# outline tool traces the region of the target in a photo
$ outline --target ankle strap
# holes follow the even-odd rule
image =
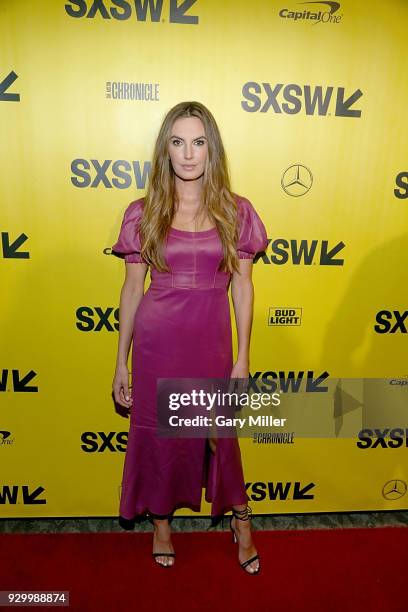
[[[247,520],[252,519],[252,509],[247,505],[245,509],[240,511],[238,510],[232,509],[232,513],[235,518],[242,520]]]

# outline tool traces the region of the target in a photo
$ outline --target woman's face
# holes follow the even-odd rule
[[[174,172],[180,178],[184,180],[194,180],[202,176],[204,172],[205,165],[208,153],[208,145],[203,122],[197,117],[184,117],[176,120],[172,127],[168,150]]]

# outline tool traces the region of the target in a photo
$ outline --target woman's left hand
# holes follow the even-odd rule
[[[230,374],[230,378],[249,379],[249,364],[248,360],[242,359],[238,359],[235,363]],[[215,454],[216,450],[217,440],[215,436],[210,436],[208,440],[211,451]],[[242,391],[244,391],[244,386],[246,389],[246,385],[243,385]]]
[[[243,393],[247,392],[248,383],[249,375],[249,361],[246,359],[237,359],[236,363],[235,363],[231,372],[230,379],[241,379],[236,383],[231,382],[231,392],[233,391],[237,393]]]
[[[249,377],[249,361],[247,360],[242,359],[238,359],[234,365],[231,372],[230,378],[243,378],[245,379]]]

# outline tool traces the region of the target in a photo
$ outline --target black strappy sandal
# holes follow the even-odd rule
[[[170,564],[165,564],[155,559],[160,556],[167,557],[171,557],[175,558],[177,553],[161,552],[155,552],[157,553],[152,553],[152,555],[158,565],[165,568],[174,566],[174,563]],[[150,523],[154,526],[154,522],[153,519],[168,519],[169,525],[173,519],[173,514],[165,515],[159,515],[149,514],[147,517]]]
[[[240,520],[248,520],[252,519],[252,509],[247,505],[245,509],[241,511],[238,511],[232,508],[232,514],[230,518],[230,528],[232,532],[232,538],[234,543],[238,543],[238,539],[236,535],[235,531],[232,526],[232,518],[234,517]],[[258,564],[258,569],[253,571],[247,571],[246,568],[249,564],[256,560],[260,560],[258,553],[252,557],[244,562],[240,563],[240,565],[244,570],[247,574],[254,575],[258,574],[260,570],[260,564]]]
[[[162,553],[158,552],[160,553],[152,553],[152,556],[155,558],[160,556],[171,557],[175,557],[176,555],[176,553],[171,553],[165,552],[167,553]],[[174,566],[174,562],[173,564],[166,564],[159,561],[156,561],[156,563],[160,566],[165,568]]]

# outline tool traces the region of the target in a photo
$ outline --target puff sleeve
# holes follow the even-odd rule
[[[130,203],[126,210],[125,210],[117,242],[111,247],[114,255],[124,258],[127,263],[145,263],[140,254],[141,246],[140,237],[138,229],[138,224],[141,219],[143,211],[143,198]]]
[[[264,224],[253,206],[249,200],[239,196],[238,203],[238,214],[240,226],[237,248],[237,252],[239,259],[253,259],[258,252],[262,252],[267,248],[268,242],[267,233]]]

